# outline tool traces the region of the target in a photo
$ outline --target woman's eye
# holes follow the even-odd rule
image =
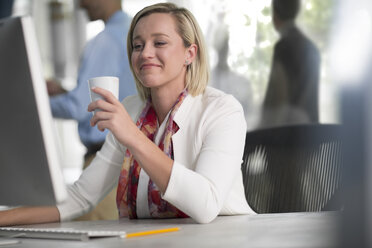
[[[134,50],[138,51],[142,49],[142,44],[134,44],[133,47]]]
[[[158,46],[162,46],[166,45],[166,42],[160,41],[155,42],[155,45]]]

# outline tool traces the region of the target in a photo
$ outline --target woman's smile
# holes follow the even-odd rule
[[[161,68],[161,65],[160,65],[153,63],[145,63],[141,65],[140,68],[141,71],[144,70],[156,68]]]

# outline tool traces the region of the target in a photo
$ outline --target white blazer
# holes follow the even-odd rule
[[[211,221],[218,215],[229,215],[254,213],[248,205],[245,198],[242,178],[241,165],[245,139],[246,124],[242,107],[234,97],[212,88],[208,87],[204,93],[195,97],[187,96],[174,117],[179,129],[172,137],[174,156],[174,163],[168,186],[162,198],[181,210],[199,223],[207,223]],[[69,188],[69,199],[58,206],[62,220],[68,220],[87,212],[97,204],[117,183],[126,148],[117,141],[111,132],[107,137],[104,145],[92,163],[83,173],[77,182]],[[123,99],[123,104],[135,123],[144,106],[144,102],[137,96],[131,96]]]

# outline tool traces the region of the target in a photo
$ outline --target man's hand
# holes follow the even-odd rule
[[[53,80],[49,79],[47,80],[46,81],[48,94],[49,96],[53,96],[65,93],[67,92],[59,83]]]

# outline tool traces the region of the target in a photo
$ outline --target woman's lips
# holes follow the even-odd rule
[[[142,64],[140,68],[141,70],[144,69],[149,69],[155,67],[159,67],[161,66],[156,64],[150,63],[144,63],[146,64]]]

